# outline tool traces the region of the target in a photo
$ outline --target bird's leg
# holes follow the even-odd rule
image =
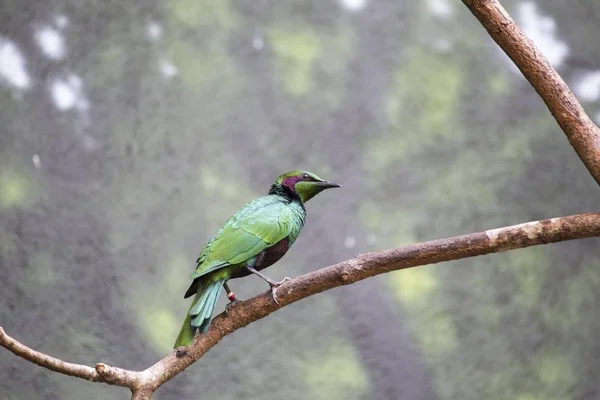
[[[279,304],[276,293],[276,288],[286,282],[291,280],[291,278],[287,277],[286,277],[281,281],[275,281],[266,276],[255,269],[253,267],[246,265],[246,269],[252,273],[258,276],[264,280],[270,285],[272,297],[275,302],[275,303]]]
[[[223,283],[223,286],[226,292],[227,296],[227,297],[230,301],[225,307],[225,313],[227,313],[230,307],[234,305],[235,303],[239,302],[236,297],[233,291],[231,291],[227,283]]]
[[[223,286],[226,292],[227,296],[227,298],[231,301],[229,302],[234,302],[238,301],[233,291],[231,291],[227,283],[223,283]]]
[[[272,286],[277,287],[281,285],[287,281],[288,281],[292,280],[290,279],[292,278],[286,277],[281,281],[275,281],[253,268],[253,267],[247,265],[245,266],[251,273],[255,274],[264,280]]]

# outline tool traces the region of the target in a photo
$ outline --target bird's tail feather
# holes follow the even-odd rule
[[[174,345],[174,349],[180,346],[186,346],[190,345],[193,341],[197,329],[191,326],[191,317],[188,311],[179,334]],[[190,304],[190,310],[194,303]]]
[[[193,341],[197,329],[202,333],[206,333],[210,325],[210,321],[219,296],[223,287],[224,279],[219,280],[207,282],[201,282],[198,286],[198,290],[187,314],[180,332],[175,343],[174,348],[181,346],[189,346]]]

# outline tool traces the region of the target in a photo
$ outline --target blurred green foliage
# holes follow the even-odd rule
[[[369,384],[366,378],[366,374],[361,365],[359,360],[356,355],[354,349],[344,342],[339,341],[332,344],[326,353],[313,355],[313,359],[309,359],[305,365],[306,371],[305,377],[311,393],[310,398],[321,399],[341,398],[350,399],[362,399],[366,395]]]

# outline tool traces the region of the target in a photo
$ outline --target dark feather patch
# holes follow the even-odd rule
[[[199,279],[201,278],[196,278],[192,283],[186,292],[184,296],[184,298],[188,298],[192,296],[197,293],[198,288],[199,284]]]

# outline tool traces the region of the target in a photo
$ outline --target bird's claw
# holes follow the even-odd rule
[[[283,284],[288,281],[291,281],[291,278],[287,277],[285,277],[280,281],[278,283],[277,281],[275,286],[277,287]]]
[[[272,298],[277,305],[281,304],[278,301],[276,291],[278,285],[271,285],[271,294]]]
[[[225,306],[225,314],[227,315],[231,307],[240,302],[240,300],[235,299],[231,301]]]
[[[282,281],[271,283],[271,293],[272,297],[276,304],[280,304],[278,301],[276,291],[277,287],[281,286],[284,283],[288,281],[291,281],[291,278],[287,277],[284,277]]]

